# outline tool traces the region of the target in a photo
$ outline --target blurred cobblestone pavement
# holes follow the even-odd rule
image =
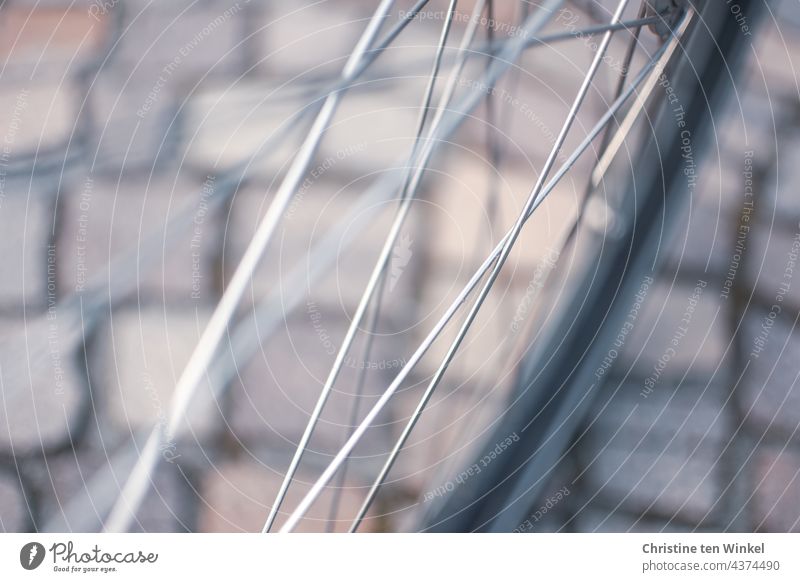
[[[340,70],[374,3],[141,0],[0,3],[0,222],[3,269],[0,282],[0,528],[6,531],[93,531],[100,528],[135,459],[151,427],[165,421],[173,386],[267,206],[307,124],[297,116],[304,99]],[[571,492],[536,528],[555,530],[800,530],[800,334],[800,281],[791,282],[778,313],[772,313],[790,259],[799,250],[800,107],[794,61],[800,53],[800,5],[794,0],[771,3],[781,29],[768,17],[737,94],[716,121],[715,149],[704,163],[698,192],[643,304],[642,322],[622,353],[599,403],[553,480],[553,491],[567,485]],[[260,529],[352,315],[391,219],[389,194],[354,205],[374,177],[407,155],[439,22],[415,22],[384,57],[385,70],[343,102],[312,175],[285,218],[286,227],[260,266],[222,349],[218,369],[206,379],[187,417],[187,426],[157,465],[152,489],[137,515],[137,531],[252,531]],[[362,415],[451,300],[504,229],[491,230],[483,198],[492,171],[482,149],[485,128],[475,122],[457,135],[466,145],[438,159],[401,237],[400,257],[369,362]],[[416,502],[455,464],[450,457],[466,427],[479,434],[505,393],[480,388],[504,373],[502,358],[483,357],[507,328],[492,319],[510,320],[535,271],[547,263],[548,248],[578,209],[567,183],[545,205],[541,228],[527,229],[487,307],[490,315],[468,342],[401,457],[363,530],[413,528]],[[534,112],[510,111],[507,155],[495,178],[498,223],[507,224],[526,196],[550,144],[541,135],[563,117],[592,55],[580,43],[559,53],[570,68],[547,56],[526,55],[525,65],[545,68],[542,78],[520,75],[514,82],[522,95],[541,95]],[[446,347],[434,348],[350,462],[341,500],[341,530],[356,510]],[[286,505],[292,507],[347,437],[362,346],[357,342]],[[705,282],[687,336],[645,399],[640,393],[671,340],[698,280]],[[334,268],[310,286],[306,251],[337,249]],[[330,488],[299,529],[320,530],[329,513]],[[753,210],[744,205],[745,172],[752,174]],[[516,12],[498,3],[498,19],[512,20]],[[761,344],[763,349],[748,367],[742,363]],[[601,110],[598,97],[587,113]]]

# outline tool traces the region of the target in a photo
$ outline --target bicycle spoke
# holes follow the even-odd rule
[[[492,121],[492,112],[488,105],[493,93],[489,91],[487,95],[487,148],[490,160],[490,183],[487,195],[487,221],[492,229],[494,228],[499,200],[499,176],[507,145],[497,140],[497,130]],[[438,407],[435,418],[429,423],[433,426],[439,426],[440,420],[443,424],[447,415],[459,419],[462,425],[459,431],[450,438],[449,445],[455,447],[466,439],[471,423],[469,419],[477,405],[471,397],[462,409],[454,413],[445,407]],[[451,473],[455,465],[456,455],[450,455],[449,460],[438,469],[437,475],[430,482],[438,483]],[[498,123],[500,127],[504,127],[507,134],[512,117],[513,109],[507,108],[498,113],[497,117],[503,117]],[[521,70],[516,68],[510,75],[508,94],[516,94]],[[517,26],[527,18],[529,6],[524,0],[518,5],[521,13],[517,21]],[[470,262],[477,268],[481,264],[482,256],[477,245],[474,246],[475,255]],[[488,45],[492,46],[493,27],[487,27]],[[488,377],[480,385],[489,385],[493,380]],[[487,66],[491,64],[494,54],[490,52],[490,57],[487,61]],[[356,532],[359,525],[354,523],[351,531]],[[498,330],[504,325],[497,317]],[[483,398],[478,394],[476,399],[479,403]],[[435,504],[428,504],[426,508],[431,509]],[[431,460],[430,467],[437,463]],[[451,448],[446,445],[445,450]]]
[[[609,124],[603,133],[602,139],[598,149],[600,156],[593,165],[593,169],[589,179],[586,184],[579,206],[577,217],[570,229],[565,240],[566,245],[577,235],[580,219],[587,207],[592,193],[599,184],[593,178],[614,135]],[[623,91],[640,33],[641,28],[637,28],[633,33],[618,76],[616,89],[614,93],[615,98],[619,96]],[[646,12],[647,7],[646,0],[642,0],[639,11],[638,16],[643,17]]]
[[[349,454],[384,407],[443,330],[502,251],[504,245],[509,239],[511,231],[509,231],[486,259],[481,267],[472,277],[410,358],[355,431],[345,446],[339,452],[312,487],[280,531],[291,531],[325,487],[344,459]],[[527,216],[531,215],[603,129],[654,68],[661,71],[666,62],[665,53],[668,45],[664,44],[654,54],[624,92],[608,109],[601,117],[598,122],[542,190]],[[674,43],[670,45],[674,50]]]
[[[443,122],[446,113],[454,120],[458,120],[479,103],[482,93],[476,91],[467,96],[460,105],[451,110],[445,107],[452,97],[462,68],[466,60],[468,42],[477,28],[477,23],[473,17],[470,22],[470,29],[465,32],[460,51],[463,55],[457,67],[453,70],[444,93],[440,99],[441,105],[433,122],[419,160],[416,164],[417,170],[409,186],[409,191],[414,192],[419,184],[422,171],[428,163],[436,143],[437,131],[440,124],[446,126]],[[510,63],[515,62],[523,50],[524,41],[516,37],[503,53],[504,58],[499,59],[486,78],[487,83],[491,83],[510,67]],[[550,0],[537,14],[528,21],[526,31],[530,33],[544,26],[550,13],[560,4],[562,0]],[[375,284],[379,271],[377,263],[376,268],[373,272],[368,287]],[[354,437],[361,437],[356,434],[358,428],[344,446],[352,442]],[[388,256],[387,247],[384,247],[382,254]],[[364,297],[359,308],[363,308]],[[447,129],[443,133],[450,133]],[[363,421],[359,428],[363,426]]]
[[[232,335],[231,349],[226,351],[209,366],[210,385],[223,391],[235,372],[236,363],[229,355],[236,354],[238,360],[247,360],[257,347],[259,341],[273,332],[280,321],[274,317],[276,308],[291,311],[299,304],[293,300],[288,304],[277,294],[273,294],[259,303],[253,319],[238,324]],[[114,260],[109,268],[123,274],[136,272],[123,266],[136,261],[140,271],[149,267],[167,239],[171,241],[183,228],[188,226],[197,210],[192,202],[161,230],[148,236],[147,246],[143,249],[135,249]],[[115,277],[112,291],[103,291],[107,284],[104,278],[88,283],[82,297],[68,296],[60,302],[60,311],[69,312],[77,311],[82,304],[82,312],[93,314],[112,297],[124,297],[126,288],[135,283],[135,277]],[[211,199],[211,204],[220,205],[249,179],[248,170],[256,156],[271,150],[270,146],[287,137],[292,125],[288,119],[277,131],[260,145],[250,161],[242,162],[225,171],[218,181],[218,195]],[[343,228],[336,228],[318,244],[310,254],[308,262],[313,266],[309,273],[299,266],[287,278],[288,284],[299,298],[306,275],[313,281],[320,277],[336,258],[335,249]],[[394,176],[394,171],[373,183],[350,215],[355,215],[372,202],[385,199],[380,193],[396,190],[400,183],[400,176]],[[466,119],[455,117],[445,130],[438,133],[433,146],[438,148]],[[298,123],[315,111],[314,101],[324,97],[326,93],[321,93],[292,117],[292,123]],[[389,41],[406,22],[402,22],[384,37],[375,53],[388,45]],[[124,446],[110,460],[111,466],[126,465],[117,459],[128,449]],[[420,0],[413,10],[418,10],[429,0]],[[105,481],[99,480],[98,492],[103,489]],[[76,507],[74,513],[80,513],[82,508]],[[89,297],[88,307],[84,296]],[[105,515],[107,508],[100,511]],[[114,504],[113,497],[108,503]]]
[[[151,435],[134,470],[125,485],[106,523],[105,531],[126,531],[134,517],[134,512],[140,504],[149,484],[151,473],[156,461],[160,442],[167,441],[176,433],[198,384],[202,380],[249,281],[278,223],[307,170],[345,89],[341,89],[328,95],[307,137],[286,174],[268,210],[246,250],[234,274],[177,383],[171,402],[169,421],[162,434],[157,427]],[[361,60],[380,29],[383,20],[393,4],[394,0],[382,0],[345,65],[342,77],[346,79],[353,76]]]
[[[528,48],[538,45],[545,45],[561,41],[579,38],[623,30],[636,31],[647,25],[654,24],[662,21],[661,16],[653,16],[649,17],[640,17],[634,20],[612,23],[558,33],[538,38],[534,37],[528,40],[525,47]]]
[[[652,71],[651,75],[643,85],[642,91],[637,94],[637,100],[646,100],[656,87],[656,83],[651,81],[659,79],[664,69],[664,65],[679,46],[682,37],[691,22],[692,12],[689,9],[679,22],[675,23],[670,41],[667,45],[662,46],[663,52],[663,56],[660,60],[661,64]],[[532,480],[523,478],[517,482],[508,497],[508,505],[513,504],[522,499],[528,494]],[[519,470],[530,471],[530,467],[521,466]],[[515,524],[504,523],[504,527],[514,527]],[[493,531],[502,531],[502,525],[501,528]],[[495,527],[499,524],[495,523]]]
[[[501,158],[500,146],[494,126],[494,105],[493,95],[494,83],[486,91],[485,105],[486,109],[485,130],[485,143],[490,162],[490,181],[487,193],[487,211],[489,224],[493,224],[497,206],[497,170]],[[493,26],[487,26],[487,45],[489,52],[487,56],[487,70],[491,65],[494,58],[493,49],[495,47]],[[369,504],[365,504],[351,523],[349,533],[355,532],[369,508]],[[494,22],[494,0],[486,0],[486,12],[487,23]],[[347,458],[338,474],[340,485],[347,466]],[[355,425],[355,419],[350,425]],[[479,4],[474,8],[478,10]]]
[[[609,168],[611,163],[633,127],[634,123],[639,117],[646,104],[647,99],[658,82],[659,74],[653,74],[646,82],[642,91],[642,95],[637,95],[636,99],[628,112],[627,112],[614,135],[608,139],[606,146],[602,149],[600,158],[596,163],[591,175],[590,187],[595,188],[599,185]],[[670,52],[671,55],[676,47],[673,46]]]
[[[362,365],[358,371],[355,390],[348,423],[348,428],[357,426],[360,407],[360,401],[363,395],[366,382],[367,367],[366,363],[370,361],[377,325],[381,311],[386,280],[385,274],[380,279],[372,312],[367,324],[367,334],[361,356]],[[328,532],[333,531],[338,515],[342,491],[345,485],[348,466],[347,458],[338,474],[337,484],[334,488],[330,511],[326,528]],[[350,436],[349,431],[346,438]]]
[[[548,157],[522,211],[519,215],[485,283],[440,365],[429,384],[391,453],[374,483],[351,530],[355,529],[365,514],[397,457],[464,339],[494,284],[542,190],[548,175],[555,164],[557,157],[589,89],[592,81],[601,63],[611,39],[612,31],[608,31],[604,35],[593,60]],[[612,25],[618,21],[629,0],[621,0],[612,19]]]
[[[317,423],[340,372],[378,282],[382,278],[388,259],[409,209],[412,196],[408,194],[411,181],[410,170],[401,192],[401,203],[381,253],[340,348],[330,372],[323,387],[279,489],[262,531],[269,532],[276,518],[304,454]],[[442,58],[451,26],[457,0],[451,0],[446,18],[443,24],[432,68],[424,95],[416,130],[416,139],[409,157],[408,168],[412,168],[426,121]]]

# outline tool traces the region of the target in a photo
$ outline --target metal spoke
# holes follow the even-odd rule
[[[384,274],[381,278],[376,294],[373,309],[367,324],[367,334],[360,361],[363,364],[358,371],[354,396],[347,428],[357,426],[360,407],[360,401],[363,395],[366,382],[367,364],[370,360],[376,331],[383,301],[385,286],[387,279]],[[339,472],[337,483],[334,489],[327,525],[327,532],[333,531],[338,515],[342,492],[345,487],[349,456]],[[349,437],[352,431],[348,431],[345,441]]]
[[[151,266],[165,243],[187,228],[196,211],[195,204],[191,203],[160,230],[149,235],[147,243],[143,248],[130,251],[115,259],[104,271],[119,272],[120,276],[114,278],[114,285],[108,291],[106,277],[99,277],[88,284],[81,296],[69,295],[60,302],[60,311],[94,314],[109,301],[121,301],[137,278],[125,275],[136,271],[125,266],[137,261],[140,273]],[[299,303],[293,300],[288,304],[278,295],[274,293],[261,301],[253,317],[238,324],[232,335],[230,350],[225,350],[209,367],[210,384],[218,391],[224,390],[235,372],[236,363],[233,354],[240,360],[249,358],[258,345],[258,341],[272,333],[280,321],[273,316],[277,307],[291,312]],[[283,140],[295,126],[320,108],[314,102],[325,97],[326,91],[313,97],[308,104],[281,125],[279,129],[260,145],[249,161],[238,163],[223,174],[217,182],[217,194],[210,201],[215,207],[221,205],[248,180],[247,171],[257,156],[272,150],[271,146]],[[338,228],[322,240],[311,253],[308,261],[312,266],[308,274],[300,266],[288,276],[289,287],[297,290],[298,298],[307,274],[312,281],[324,274],[335,258],[330,249],[335,249],[342,229]],[[395,190],[399,186],[401,178],[399,170],[393,170],[371,186],[350,215],[355,215],[375,201],[386,199],[381,193]],[[110,467],[121,467],[113,473],[130,473],[136,459],[122,462],[128,445],[124,445],[110,460]],[[452,116],[451,121],[446,128],[436,134],[436,140],[432,145],[437,148],[462,124],[466,117]],[[92,485],[91,490],[101,492],[107,485],[107,481],[99,477],[101,469],[97,473],[98,486]],[[385,47],[405,22],[385,36],[379,47]],[[82,507],[76,504],[69,509],[73,515],[81,515]],[[379,49],[375,49],[365,58],[373,60]],[[429,0],[421,0],[413,10],[418,10]],[[114,498],[108,498],[109,508],[114,502]],[[103,515],[109,510],[100,508]]]
[[[536,204],[548,175],[555,164],[557,157],[595,76],[611,39],[612,31],[607,31],[599,46],[592,63],[580,87],[557,138],[522,211],[519,215],[486,281],[439,367],[430,382],[396,444],[374,483],[350,531],[357,527],[377,493],[384,480],[439,383],[443,377],[490,291],[511,251],[530,213]],[[618,21],[629,0],[621,0],[612,19],[612,24]]]
[[[411,170],[425,125],[442,58],[451,26],[457,0],[450,0],[447,16],[443,24],[432,68],[424,95],[416,130],[416,139],[411,152],[408,165],[409,171],[401,192],[401,203],[380,255],[335,360],[320,394],[279,489],[262,531],[269,532],[276,518],[304,454],[317,423],[340,372],[378,282],[383,276],[388,259],[409,209],[412,198],[409,194],[412,178]]]
[[[385,391],[344,446],[312,487],[280,531],[291,531],[321,492],[343,461],[349,454],[384,407],[443,330],[500,254],[510,235],[510,230],[486,259],[479,270],[475,273],[407,362],[405,366]],[[589,133],[542,190],[540,195],[527,216],[531,215],[587,148],[652,70],[657,67],[657,71],[664,70],[666,45],[662,45],[618,99],[612,104]]]
[[[555,33],[547,36],[530,38],[526,44],[526,49],[538,45],[544,45],[556,42],[600,34],[624,30],[638,30],[645,26],[663,21],[661,16],[652,16],[650,17],[640,17],[636,19],[628,21],[612,22],[608,24],[599,25],[582,29],[572,30],[560,33]]]
[[[693,10],[688,10],[673,27],[671,36],[668,41],[661,47],[662,55],[659,60],[659,64],[652,72],[646,83],[643,84],[643,88],[641,92],[637,94],[637,101],[646,101],[656,87],[656,83],[651,81],[658,80],[663,72],[665,63],[669,61],[670,58],[678,47],[682,37],[690,24],[693,14]],[[524,497],[527,493],[531,486],[531,479],[522,479],[517,481],[508,497],[509,504],[515,503]],[[517,524],[510,524],[506,523],[506,527],[513,527]],[[529,472],[530,467],[522,469]]]
[[[480,102],[483,92],[473,91],[459,105],[451,110],[443,106],[439,108],[428,135],[428,139],[424,143],[425,148],[420,155],[420,160],[416,164],[417,170],[409,186],[409,191],[414,193],[420,181],[422,172],[431,156],[438,137],[437,131],[440,124],[444,126],[460,123],[460,119]],[[503,51],[504,58],[500,59],[484,79],[488,83],[492,83],[516,61],[522,51],[524,42],[516,37]],[[562,0],[550,0],[535,16],[530,18],[526,27],[528,32],[538,30],[546,23],[550,13],[560,4]],[[445,91],[440,100],[442,104],[448,103],[455,90],[460,72],[467,57],[463,57],[457,67],[453,70]],[[372,274],[369,285],[374,286],[377,280],[378,268]],[[354,437],[361,438],[356,433],[365,424],[363,422],[347,442],[345,447],[352,442]],[[473,19],[470,24],[473,34],[478,25]],[[467,31],[462,42],[462,49],[468,40]],[[443,124],[446,113],[449,117],[450,124]],[[443,131],[449,134],[449,128]],[[466,55],[466,49],[461,54]],[[362,304],[365,302],[362,296]]]
[[[121,531],[127,529],[127,525],[121,523],[125,519],[128,524],[135,518],[135,511],[150,484],[150,475],[155,466],[158,456],[158,446],[151,446],[152,441],[158,445],[166,438],[172,438],[181,431],[184,413],[192,399],[198,383],[208,374],[214,386],[224,390],[224,381],[219,385],[215,379],[228,377],[231,364],[222,362],[239,358],[243,353],[248,354],[247,350],[234,349],[233,343],[230,350],[226,349],[224,354],[217,354],[218,346],[233,316],[239,298],[233,301],[229,316],[221,327],[222,332],[217,340],[206,354],[207,358],[206,364],[198,368],[199,372],[195,374],[196,382],[182,392],[179,388],[190,384],[181,382],[187,375],[189,364],[181,377],[173,399],[173,407],[170,411],[168,429],[162,433],[157,428],[152,431],[134,469],[122,490],[122,495],[117,501],[106,523],[106,531],[118,531],[114,528],[119,526]],[[316,113],[316,117],[309,136],[318,131],[320,117],[326,115],[326,108],[332,97],[341,95],[352,86],[354,80],[361,76],[412,19],[429,0],[419,0],[411,11],[407,12],[404,20],[396,25],[374,46],[357,46],[347,63],[350,65],[357,51],[361,49],[361,58],[356,60],[348,75],[346,66],[341,79],[319,97],[314,97],[310,105],[296,114],[295,119],[300,120]],[[487,51],[492,55],[496,49],[500,54],[499,59],[530,47],[551,42],[557,42],[579,36],[595,34],[605,31],[637,28],[658,19],[656,16],[648,19],[640,19],[608,25],[602,25],[568,33],[538,37],[530,33],[525,35],[523,43],[516,43],[514,39],[495,43],[491,37],[487,44]],[[415,142],[415,152],[419,145],[431,146],[420,155],[421,158],[430,157],[435,139],[441,139],[440,134],[433,131],[438,128],[434,126],[426,139]],[[486,75],[487,86],[491,86],[494,81],[509,65],[507,64],[492,71]],[[266,312],[267,304],[274,304],[268,299],[259,309],[259,315],[256,319],[264,318],[268,321],[273,320]],[[461,116],[475,105],[467,99],[460,108]],[[279,197],[277,196],[267,215],[259,227],[259,233],[265,226],[265,222]],[[243,326],[237,325],[235,335],[244,339]],[[230,291],[236,281],[236,276],[242,266],[240,264],[226,292]],[[291,168],[279,189],[279,194],[291,177]],[[206,337],[204,333],[192,357],[194,358]],[[261,249],[266,248],[272,235],[268,233]],[[327,127],[323,127],[316,139],[317,145]],[[448,132],[457,126],[461,120],[451,122]],[[465,60],[474,56],[477,51],[473,50],[464,56]],[[252,263],[253,270],[260,258],[260,251]],[[213,315],[217,315],[225,300],[225,294],[222,301]],[[452,115],[448,114],[448,120],[457,120],[458,113]],[[248,164],[240,164],[243,169],[240,181],[244,180],[244,171]],[[255,242],[255,237],[244,256],[247,256]],[[165,231],[173,231],[171,222],[165,227]],[[379,25],[372,35],[371,43],[377,35]],[[484,264],[481,269],[485,273],[490,265]],[[226,176],[234,177],[234,171],[227,171]],[[379,314],[380,302],[375,308],[375,315]],[[295,165],[303,154],[303,148],[295,161]],[[282,215],[276,211],[277,217],[275,225]],[[393,0],[385,0],[383,4],[391,4]],[[363,382],[363,378],[358,378],[359,386]],[[183,392],[184,398],[179,400],[178,396]],[[245,279],[245,282],[252,274],[252,270]],[[320,99],[324,99],[324,103],[316,103]],[[290,192],[287,204],[294,192]],[[235,192],[236,188],[234,187],[229,190]],[[223,200],[221,195],[216,200]],[[419,164],[424,168],[425,162]],[[373,16],[372,24],[377,16]],[[308,137],[304,146],[309,142]],[[253,325],[258,326],[257,321]],[[253,344],[249,341],[244,343]]]
[[[492,90],[487,93],[487,148],[490,160],[490,182],[487,194],[487,221],[492,229],[494,229],[499,202],[499,183],[500,169],[508,144],[501,144],[497,137],[497,131],[492,120],[491,100]],[[471,427],[469,419],[478,404],[484,398],[478,393],[475,398],[470,398],[463,408],[455,413],[445,407],[439,407],[434,420],[431,421],[432,426],[439,426],[440,422],[445,422],[445,415],[450,414],[454,418],[460,419],[462,426],[458,432],[451,437],[449,444],[455,446],[465,440]],[[437,483],[451,473],[457,459],[455,455],[451,455],[448,461],[439,468],[437,475],[431,482]],[[513,112],[512,108],[507,108],[497,114],[504,119],[498,120],[498,126],[508,128]],[[514,94],[518,86],[520,75],[520,69],[515,69],[511,74],[508,93]],[[525,1],[519,3],[520,13],[517,24],[524,22],[528,15],[530,7]],[[471,262],[476,268],[480,265],[483,257],[476,243],[474,247],[475,254]],[[488,45],[493,47],[493,27],[487,27]],[[496,379],[488,377],[481,385],[490,385]],[[496,318],[498,329],[503,328],[502,318]],[[487,62],[487,66],[491,64],[495,54],[491,53]],[[357,531],[359,524],[354,522],[351,532]],[[430,510],[435,504],[428,504],[426,509]],[[435,458],[429,466],[436,465]],[[505,365],[499,369],[508,369]]]
[[[590,187],[595,188],[599,185],[609,168],[611,163],[633,127],[634,123],[639,117],[646,104],[646,97],[637,95],[636,101],[631,107],[619,125],[617,132],[609,138],[607,144],[602,150],[601,157],[596,163],[591,175]],[[657,83],[659,76],[654,74],[648,79],[643,88],[642,95],[649,95]],[[674,46],[670,51],[674,51]]]
[[[156,428],[149,438],[137,464],[125,485],[107,521],[105,530],[115,532],[127,531],[134,517],[135,510],[140,504],[150,482],[150,475],[155,464],[160,443],[176,433],[197,387],[202,380],[251,277],[284,212],[307,170],[315,154],[320,141],[336,109],[344,88],[328,95],[308,135],[283,180],[274,199],[245,252],[234,274],[177,383],[171,402],[169,421],[163,432]],[[343,79],[351,78],[357,70],[359,63],[379,31],[383,20],[393,4],[394,0],[382,0],[375,12],[344,67]]]
[[[630,41],[618,75],[617,84],[614,94],[615,99],[622,93],[632,61],[641,31],[640,27],[632,31],[632,36]],[[603,133],[602,141],[598,149],[601,153],[605,150],[611,138],[611,128],[609,125]],[[645,0],[641,0],[638,17],[643,18],[646,12],[647,5]],[[587,191],[585,194],[584,201],[588,196],[593,186],[591,179],[587,184]]]
[[[301,303],[304,287],[320,279],[335,264],[337,257],[354,243],[353,236],[342,239],[353,220],[376,207],[376,203],[388,200],[390,192],[396,188],[402,177],[399,170],[394,169],[384,174],[366,190],[344,219],[333,226],[310,252],[308,258],[309,268],[303,263],[296,265],[286,277],[281,287],[287,287],[287,291],[277,288],[259,302],[252,315],[239,322],[231,334],[230,347],[219,354],[209,367],[208,374],[214,397],[218,398],[229,386],[238,369],[255,353],[261,343],[280,327],[286,315],[294,311]],[[120,447],[108,464],[98,470],[89,487],[91,500],[106,499],[104,492],[114,484],[100,476],[112,467],[112,475],[130,473],[137,458],[131,457],[133,436],[128,438],[129,442]],[[69,514],[80,517],[84,509],[80,506],[69,505]],[[103,515],[114,502],[112,497],[99,510]],[[49,531],[58,531],[59,525],[44,527]],[[183,425],[176,436],[181,436],[187,425]],[[78,321],[75,326],[77,330],[81,326]]]

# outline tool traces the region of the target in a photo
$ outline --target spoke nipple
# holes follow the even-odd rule
[[[650,24],[648,28],[655,34],[664,39],[670,35],[672,29],[684,12],[686,5],[686,0],[646,0],[646,8],[645,17],[652,17],[659,16],[660,20],[654,24]]]

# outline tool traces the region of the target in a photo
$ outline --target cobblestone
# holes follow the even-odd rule
[[[203,304],[212,300],[215,283],[213,261],[219,252],[220,234],[212,199],[216,192],[214,181],[209,179],[202,184],[185,176],[162,173],[146,182],[121,181],[89,176],[80,184],[63,194],[61,225],[58,244],[59,283],[67,294],[85,292],[93,281],[110,277],[112,285],[117,277],[127,277],[134,273],[139,297],[148,296],[160,302],[176,301]],[[166,239],[162,232],[170,221],[189,212],[176,236]],[[128,256],[126,264],[115,263],[115,268],[107,270],[107,264]]]
[[[800,532],[800,480],[798,476],[800,469],[800,459],[795,450],[779,449],[772,447],[766,448],[759,454],[755,478],[755,512],[754,521],[760,531],[775,532]]]
[[[2,406],[0,410],[0,450],[6,454],[23,457],[68,445],[72,436],[79,431],[88,397],[88,389],[84,374],[79,366],[77,338],[70,328],[74,323],[70,318],[59,319],[57,314],[49,318],[32,319],[26,323],[20,319],[4,319],[0,352],[0,381],[2,385]]]
[[[6,267],[18,276],[0,278],[0,304],[4,304],[7,310],[19,309],[20,304],[29,304],[40,307],[45,305],[47,297],[47,273],[48,245],[50,241],[50,228],[53,218],[52,205],[42,196],[7,195],[4,199],[0,197],[0,229],[3,233],[3,254]]]
[[[794,326],[784,321],[775,324],[768,337],[769,347],[756,358],[749,357],[750,363],[741,388],[742,398],[743,414],[748,416],[748,423],[758,428],[759,432],[767,430],[775,430],[784,435],[790,435],[800,427],[800,394],[797,389],[798,381],[798,372],[794,364],[800,356],[800,347]],[[749,347],[753,339],[763,331],[762,326],[766,317],[763,312],[754,311],[751,317],[745,319],[745,346]]]
[[[124,435],[130,435],[134,431],[149,430],[158,424],[165,425],[169,420],[171,395],[178,378],[207,321],[208,311],[188,311],[150,309],[146,310],[130,310],[117,313],[99,332],[98,349],[94,356],[94,382],[103,389],[103,398],[108,404],[108,417],[115,430]],[[199,442],[209,437],[219,422],[219,405],[207,382],[198,385],[197,394],[187,414],[189,431],[184,437],[190,442]]]
[[[624,387],[598,417],[590,418],[591,432],[584,440],[584,453],[588,468],[586,489],[590,495],[600,491],[615,503],[623,501],[628,511],[645,512],[652,508],[669,517],[689,516],[700,521],[711,508],[717,497],[715,462],[723,444],[727,429],[727,419],[719,413],[723,395],[717,386],[685,386],[674,390],[664,385],[644,402],[639,393],[639,386],[632,384]]]
[[[260,531],[268,514],[276,492],[281,482],[282,476],[276,469],[257,458],[246,458],[222,463],[213,471],[209,472],[204,481],[202,492],[204,503],[199,520],[199,532],[249,532]],[[299,522],[296,532],[317,532],[324,528],[324,521],[328,518],[332,497],[332,490],[328,487],[306,517]],[[346,484],[341,496],[340,517],[334,531],[347,531],[350,521],[360,506],[363,494],[356,484]],[[294,486],[288,492],[284,507],[292,508],[302,499],[310,485],[313,475],[301,470]],[[276,522],[276,528],[280,527],[286,515],[283,511]],[[369,531],[368,520],[360,531]]]
[[[297,321],[287,330],[279,330],[266,342],[251,361],[242,365],[231,388],[232,405],[228,426],[237,440],[247,447],[268,445],[279,451],[290,451],[300,438],[321,390],[334,356],[333,349],[344,335],[344,321],[326,318],[323,312],[315,312],[321,318],[305,322]],[[351,407],[354,403],[357,373],[360,369],[360,342],[356,342],[319,421],[318,435],[314,437],[308,457],[322,461],[337,451],[351,430]],[[376,368],[367,370],[364,394],[369,396],[361,405],[361,419],[385,382],[387,375],[398,371],[385,369],[396,364],[385,359],[381,344],[377,342],[367,366]],[[371,437],[358,446],[354,454],[369,457],[388,450],[388,434],[385,428],[371,430]]]
[[[0,474],[0,530],[5,533],[19,532],[29,530],[31,526],[30,514],[17,476],[16,471],[4,470]]]

